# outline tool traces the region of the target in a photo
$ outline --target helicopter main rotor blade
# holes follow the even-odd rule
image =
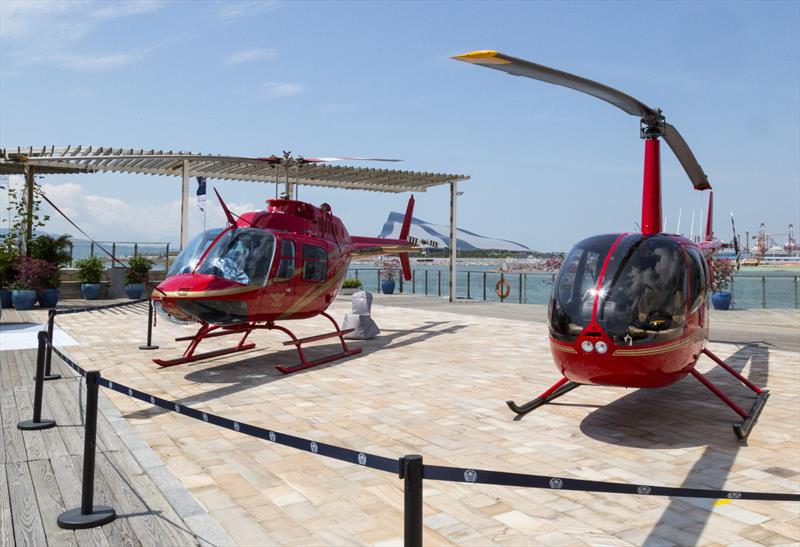
[[[696,190],[704,190],[711,189],[711,186],[706,175],[686,142],[675,127],[665,121],[662,135],[664,139],[678,159]]]
[[[515,76],[522,76],[573,89],[603,100],[619,108],[629,114],[642,118],[647,122],[656,122],[660,117],[659,112],[636,99],[620,91],[600,83],[566,72],[490,50],[482,50],[454,56],[453,59],[475,64],[502,71]]]
[[[704,190],[712,188],[707,178],[688,145],[674,126],[664,122],[661,112],[620,91],[600,83],[566,72],[490,50],[484,50],[457,55],[454,59],[502,71],[515,76],[523,76],[576,90],[603,100],[617,107],[630,115],[639,116],[642,122],[648,126],[660,130],[661,134],[676,156],[687,174],[695,189]]]
[[[374,158],[358,157],[318,157],[314,158],[300,157],[299,160],[306,162],[321,162],[328,163],[326,162],[345,161],[367,161],[390,162],[398,162],[403,160],[397,159]]]

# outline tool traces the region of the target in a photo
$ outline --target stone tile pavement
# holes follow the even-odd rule
[[[691,378],[660,390],[628,390],[585,386],[515,422],[503,401],[509,398],[527,400],[557,379],[543,324],[426,309],[375,305],[372,312],[383,333],[375,340],[353,343],[365,352],[345,360],[287,376],[275,372],[274,365],[295,363],[296,353],[283,347],[283,334],[272,332],[253,333],[254,351],[161,370],[150,358],[179,356],[185,346],[172,340],[195,330],[160,320],[155,330],[156,352],[139,351],[147,323],[139,311],[62,315],[57,323],[84,345],[67,349],[79,363],[141,390],[231,418],[333,444],[391,457],[418,452],[428,463],[594,479],[677,486],[797,492],[800,479],[800,354],[762,346],[712,343],[710,347],[756,383],[770,388],[773,394],[747,444],[737,442],[730,427],[736,416]],[[157,409],[115,393],[107,396],[180,481],[240,545],[285,544],[360,544],[393,545],[402,543],[402,482],[395,476],[271,444]],[[796,503],[670,499],[538,490],[426,481],[424,497],[426,545],[643,544],[651,545],[792,544],[800,541],[800,506]],[[698,367],[748,409],[751,399],[748,392],[706,360]],[[301,337],[329,328],[323,318],[291,323]],[[310,359],[336,349],[330,342],[309,347]],[[200,351],[225,347],[233,338],[203,341]],[[330,311],[340,320],[350,304],[338,300]]]

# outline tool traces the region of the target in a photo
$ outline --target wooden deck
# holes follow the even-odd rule
[[[212,525],[209,535],[198,534],[179,515],[117,433],[104,412],[98,412],[98,428],[94,503],[113,506],[118,515],[116,520],[100,528],[72,531],[59,528],[56,523],[57,516],[66,509],[80,506],[83,447],[83,407],[85,403],[85,384],[54,355],[53,371],[62,374],[62,379],[44,383],[42,418],[56,419],[57,427],[39,431],[21,431],[16,428],[18,421],[32,418],[36,350],[8,350],[0,352],[0,461],[3,471],[0,475],[0,546],[93,545],[136,545],[155,546],[214,545],[225,543]],[[3,318],[5,324],[20,319],[35,319],[29,315],[15,314],[6,309]],[[101,406],[110,404],[100,390]]]

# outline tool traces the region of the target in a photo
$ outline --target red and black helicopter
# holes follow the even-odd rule
[[[399,255],[404,279],[412,278],[408,254],[419,250],[409,238],[414,202],[413,195],[409,199],[399,239],[351,236],[340,219],[333,214],[329,204],[317,206],[291,199],[291,184],[287,173],[285,193],[281,199],[269,199],[267,210],[244,213],[240,216],[233,214],[215,190],[228,222],[228,227],[209,230],[198,235],[184,248],[170,268],[166,279],[157,286],[151,296],[155,306],[163,313],[176,320],[197,322],[201,325],[195,335],[176,339],[191,341],[182,356],[172,360],[154,359],[155,364],[166,367],[251,349],[256,345],[245,341],[253,331],[262,329],[282,331],[292,338],[283,345],[294,345],[301,361],[295,366],[277,366],[278,371],[289,373],[308,368],[361,352],[360,348],[349,348],[343,338],[351,329],[341,330],[337,322],[326,311],[337,295],[353,256]],[[299,339],[287,328],[277,322],[310,318],[319,315],[326,317],[334,326],[335,331]],[[341,344],[342,352],[308,361],[301,345],[337,336]],[[240,334],[239,343],[234,347],[197,354],[195,350],[203,339]],[[286,152],[283,158],[272,156],[258,160],[279,163],[321,162],[367,158],[290,158]]]
[[[705,242],[695,243],[679,235],[662,233],[660,153],[660,138],[664,139],[677,157],[696,190],[710,190],[708,179],[685,141],[675,128],[666,122],[661,110],[652,108],[626,94],[605,85],[565,72],[490,50],[459,54],[455,59],[577,90],[605,101],[640,119],[640,136],[645,142],[641,231],[598,235],[579,242],[566,257],[558,273],[550,300],[548,314],[551,352],[562,378],[536,398],[522,405],[506,401],[512,411],[521,416],[583,384],[643,388],[664,387],[691,374],[743,419],[733,426],[738,439],[747,437],[768,399],[769,391],[759,388],[728,365],[707,348],[709,325],[708,307],[712,272],[709,262],[723,244],[714,237],[712,218],[713,193],[710,192]],[[748,413],[694,368],[701,354],[706,355],[756,394],[755,402]]]

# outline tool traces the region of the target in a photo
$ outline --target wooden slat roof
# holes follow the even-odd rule
[[[183,161],[188,161],[191,176],[202,176],[215,179],[263,182],[283,182],[283,178],[288,171],[292,184],[394,193],[405,192],[423,192],[434,186],[469,180],[468,176],[463,175],[330,165],[325,163],[305,163],[292,159],[290,164],[276,162],[261,158],[199,154],[172,151],[83,146],[52,147],[0,148],[0,174],[22,174],[26,165],[34,167],[37,173],[46,174],[90,173],[97,172],[139,173],[164,176],[182,176]]]

